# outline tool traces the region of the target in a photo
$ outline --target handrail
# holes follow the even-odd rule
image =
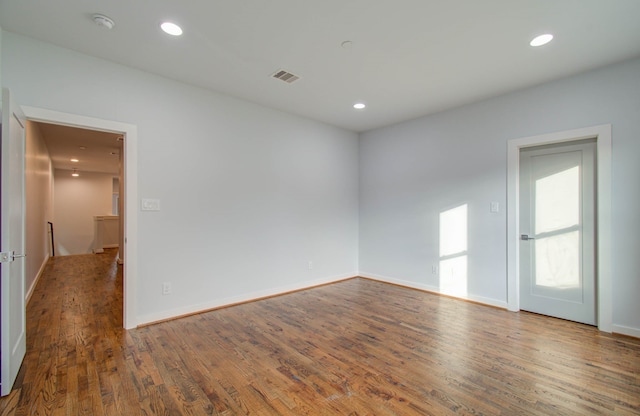
[[[53,223],[51,222],[46,222],[49,224],[51,236],[51,241],[52,257],[55,256],[55,251],[54,238]]]

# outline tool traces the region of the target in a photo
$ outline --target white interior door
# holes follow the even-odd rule
[[[595,141],[555,145],[522,149],[520,157],[520,309],[593,325],[596,325],[595,226]]]
[[[25,233],[24,207],[25,203],[25,178],[24,174],[25,154],[25,118],[19,106],[12,102],[9,91],[4,89],[2,95],[2,118],[0,190],[0,263],[1,294],[0,325],[1,395],[5,396],[10,392],[26,352],[25,279],[25,243],[24,239]]]

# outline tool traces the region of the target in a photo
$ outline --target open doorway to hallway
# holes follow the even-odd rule
[[[25,115],[27,120],[121,134],[124,138],[122,157],[121,188],[121,222],[123,229],[122,235],[124,240],[120,247],[120,258],[124,258],[123,271],[123,326],[127,329],[137,327],[136,306],[137,252],[137,203],[138,199],[137,182],[137,126],[133,124],[103,119],[33,107],[22,106]]]
[[[118,224],[120,208],[114,205],[114,199],[120,200],[120,178],[123,137],[119,134],[38,122],[29,122],[27,129],[31,127],[38,129],[46,145],[53,168],[53,212],[56,255],[102,253],[104,248],[119,247],[121,229]],[[101,242],[98,234],[100,230],[96,224],[102,223],[103,233]]]
[[[26,128],[26,200],[25,209],[27,250],[30,254],[26,266],[25,281],[29,299],[32,294],[50,256],[105,255],[105,248],[111,257],[122,260],[119,249],[123,247],[124,231],[121,219],[124,212],[124,169],[123,165],[124,137],[121,133],[107,132],[28,120]],[[119,304],[112,307],[122,311],[122,297]]]

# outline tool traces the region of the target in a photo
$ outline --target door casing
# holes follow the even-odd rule
[[[115,133],[121,134],[125,137],[123,154],[124,176],[123,180],[124,184],[124,257],[123,318],[123,327],[129,329],[137,327],[135,287],[137,276],[137,202],[138,198],[137,185],[137,126],[125,123],[32,107],[22,106],[23,111],[28,120]]]
[[[596,255],[597,268],[596,273],[598,282],[596,295],[597,301],[597,314],[598,328],[605,332],[612,332],[613,326],[612,271],[611,258],[611,125],[607,124],[528,137],[508,140],[507,181],[507,302],[509,311],[519,311],[519,280],[520,258],[518,236],[520,235],[519,224],[519,163],[520,149],[529,147],[595,138],[597,158],[596,163],[597,174],[596,225],[597,244]]]

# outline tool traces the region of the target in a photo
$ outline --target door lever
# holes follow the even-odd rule
[[[20,254],[16,255],[14,251],[9,251],[11,252],[4,252],[0,253],[0,263],[6,263],[11,262],[18,258],[26,257],[26,254]]]
[[[536,238],[534,237],[530,237],[530,236],[526,234],[522,234],[520,238],[521,240],[526,241],[533,240]]]

